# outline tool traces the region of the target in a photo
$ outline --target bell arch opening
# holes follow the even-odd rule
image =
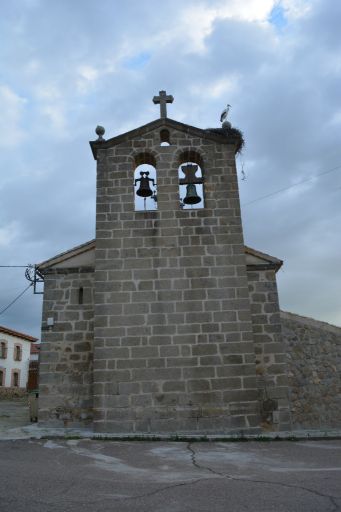
[[[134,199],[135,211],[153,211],[157,210],[157,181],[156,160],[154,155],[149,152],[141,152],[134,156]]]
[[[179,159],[178,173],[179,181],[179,191],[180,209],[204,209],[204,191],[203,160],[200,154],[192,150],[187,150],[180,154]]]
[[[157,180],[156,161],[154,155],[147,153],[140,153],[134,157],[134,199],[135,211],[153,211],[157,210]]]
[[[166,129],[162,129],[160,132],[160,146],[169,146],[171,145],[170,140],[170,134],[168,130]]]

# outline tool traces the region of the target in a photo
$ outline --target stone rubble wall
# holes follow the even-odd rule
[[[248,277],[255,352],[256,358],[256,369],[262,425],[263,430],[290,430],[291,426],[288,392],[288,382],[285,349],[282,338],[280,313],[275,270],[249,269],[247,273]]]
[[[45,275],[44,284],[44,296],[42,326],[42,337],[40,359],[39,390],[39,420],[40,424],[51,426],[80,426],[92,422],[93,412],[93,391],[92,387],[93,351],[93,270],[84,269],[59,269],[51,270]],[[83,288],[83,303],[79,304],[79,287]],[[47,318],[54,318],[54,324],[51,328],[47,324]]]
[[[286,349],[290,392],[292,419],[294,428],[340,428],[341,422],[341,328],[322,322],[290,313],[281,312],[283,337]]]
[[[24,398],[28,396],[28,393],[25,388],[11,387],[0,387],[0,400],[5,400],[20,399]]]

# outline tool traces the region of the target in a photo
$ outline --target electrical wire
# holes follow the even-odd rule
[[[11,307],[19,298],[23,296],[26,291],[34,284],[32,283],[30,283],[17,297],[13,300],[4,308],[0,311],[0,315],[1,315]]]
[[[271,197],[280,193],[288,190],[300,185],[311,181],[318,177],[341,169],[341,165],[339,165],[335,167],[326,171],[324,171],[308,178],[302,180],[294,184],[277,190],[265,195],[248,202],[241,205],[243,207],[250,205],[264,199]]]
[[[0,265],[0,268],[26,268],[30,266],[31,265]]]

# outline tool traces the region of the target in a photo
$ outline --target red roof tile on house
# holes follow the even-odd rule
[[[31,342],[35,342],[39,339],[23,333],[19,332],[8,328],[3,326],[0,326],[0,333],[8,334]]]

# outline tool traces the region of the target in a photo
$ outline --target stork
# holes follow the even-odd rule
[[[220,118],[220,122],[222,122],[223,123],[226,119],[228,115],[229,109],[230,111],[231,105],[229,104],[228,103],[226,107],[223,111]]]

